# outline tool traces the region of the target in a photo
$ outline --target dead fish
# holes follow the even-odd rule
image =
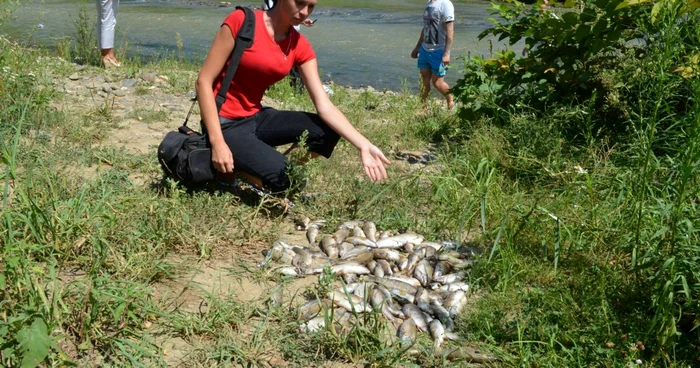
[[[326,300],[319,301],[318,298],[310,301],[299,307],[299,315],[302,320],[308,320],[313,318],[317,316],[322,309],[326,309],[330,307],[330,301]]]
[[[433,280],[436,280],[443,275],[447,274],[451,269],[451,265],[449,262],[445,261],[438,261],[434,267],[434,271],[432,276]]]
[[[430,305],[430,298],[427,290],[423,287],[419,287],[414,297],[415,299],[415,303],[422,311],[430,313],[432,312]]]
[[[388,230],[378,233],[377,240],[384,239],[393,236],[392,232]]]
[[[321,249],[329,258],[334,259],[338,258],[339,253],[336,240],[332,236],[328,235],[324,235],[322,238],[319,246]]]
[[[350,259],[360,254],[365,253],[369,253],[372,257],[373,260],[374,256],[370,249],[369,248],[361,247],[356,247],[352,246],[354,247],[348,251],[342,256],[341,255],[341,260],[345,260]]]
[[[413,271],[418,264],[419,261],[423,258],[423,254],[421,251],[417,250],[415,251],[409,255],[405,270],[409,273],[413,273]]]
[[[390,249],[375,249],[373,250],[374,258],[377,259],[387,260],[390,261],[395,262],[399,261],[400,257],[400,253],[394,250]]]
[[[361,264],[366,264],[373,260],[373,256],[372,252],[367,250],[357,249],[357,252],[353,253],[354,252],[349,252],[345,257],[341,257],[341,262],[344,263],[349,263],[349,262]]]
[[[414,252],[415,248],[414,244],[412,243],[406,243],[403,247],[403,248],[405,252],[410,254],[410,253]]]
[[[433,300],[430,305],[432,309],[434,316],[443,324],[444,328],[450,331],[454,328],[454,322],[450,316],[448,311],[437,301]]]
[[[377,231],[375,223],[371,221],[367,221],[363,223],[362,229],[366,237],[371,240],[375,242],[377,241],[376,234],[377,236]]]
[[[377,265],[376,261],[372,260],[371,260],[364,265],[371,271],[369,272],[373,272],[374,269]]]
[[[346,238],[345,241],[351,243],[356,246],[360,246],[360,245],[369,247],[376,248],[376,243],[370,240],[365,237],[349,236],[351,237]]]
[[[306,217],[302,218],[297,218],[295,221],[296,229],[299,230],[305,230],[307,229],[310,222],[311,222],[310,218]]]
[[[444,340],[445,336],[445,329],[441,322],[437,319],[433,319],[429,325],[430,334],[434,341],[434,350],[436,353],[439,352],[441,344]]]
[[[425,332],[428,331],[428,326],[422,313],[418,307],[413,304],[405,304],[402,309],[404,315],[411,319],[415,322],[417,328],[420,330]]]
[[[339,254],[339,255],[341,258],[347,254],[347,253],[353,249],[354,249],[354,245],[350,244],[352,243],[343,242],[338,246]]]
[[[388,280],[394,280],[406,283],[414,287],[415,288],[417,288],[421,286],[420,282],[416,279],[412,277],[409,277],[397,275],[396,276],[392,276],[385,278]]]
[[[312,256],[310,252],[303,248],[295,247],[293,250],[296,254],[292,261],[292,265],[299,267],[306,267],[310,265],[312,261]]]
[[[393,275],[393,271],[391,267],[391,265],[388,261],[383,259],[380,259],[376,261],[377,265],[381,267],[383,270],[385,275],[387,276],[391,276]]]
[[[363,238],[367,238],[363,230],[359,227],[356,227],[352,229],[352,234],[351,236]]]
[[[344,263],[332,266],[330,268],[331,273],[335,273],[340,275],[347,274],[352,274],[361,275],[370,273],[368,269],[364,266],[358,263],[352,262],[347,262],[349,263]]]
[[[314,220],[316,221],[312,221],[306,226],[309,227],[315,227],[319,229],[325,226],[326,222],[326,220]]]
[[[434,281],[444,285],[447,284],[451,284],[462,280],[462,275],[460,274],[454,273],[456,274],[451,274],[443,275],[438,277],[434,277]]]
[[[347,273],[341,276],[343,280],[346,284],[349,284],[357,282],[358,278],[357,274]]]
[[[371,280],[378,284],[382,285],[389,290],[394,289],[400,290],[415,296],[416,291],[416,287],[404,281],[398,280],[393,277],[389,278],[379,278],[375,277],[371,279]]]
[[[380,278],[383,278],[385,274],[383,268],[380,266],[375,266],[375,268],[373,270],[373,275]]]
[[[438,287],[437,290],[452,292],[459,290],[463,291],[468,292],[469,287],[467,283],[461,282],[453,282],[455,283],[451,283],[444,285]]]
[[[378,240],[376,243],[376,247],[381,248],[399,248],[403,247],[407,243],[413,243],[415,244],[423,242],[423,237],[420,235],[412,233],[405,233],[399,235],[393,236]]]
[[[418,247],[430,247],[434,249],[436,251],[440,250],[442,247],[442,245],[438,243],[429,241],[424,241],[420,243]]]
[[[437,252],[434,248],[430,247],[422,247],[424,248],[420,248],[424,253],[424,257],[427,258],[431,258],[435,256]]]
[[[346,229],[339,229],[333,233],[333,236],[336,240],[338,244],[342,244],[345,238],[346,239],[350,234],[350,230]]]
[[[325,317],[323,316],[318,316],[302,324],[299,328],[301,332],[315,332],[325,327]]]
[[[451,318],[456,318],[459,314],[466,303],[467,299],[466,298],[466,293],[462,290],[458,290],[454,292],[446,299],[444,304],[448,311]]]
[[[403,271],[407,269],[408,261],[407,257],[401,256],[400,260],[397,263],[397,267],[398,271]]]
[[[360,227],[363,225],[364,221],[355,220],[353,221],[346,221],[342,223],[337,227],[340,229],[346,229],[351,230],[356,227]]]
[[[332,301],[334,305],[345,309],[348,311],[356,313],[371,312],[372,308],[369,304],[365,303],[362,299],[352,294],[348,295],[341,293],[335,292],[331,292],[328,297]]]
[[[388,311],[394,316],[401,319],[405,319],[405,316],[401,309],[397,308],[393,303],[392,295],[390,291],[381,285],[375,284],[376,291],[380,293],[383,303]]]
[[[297,268],[295,267],[283,267],[279,269],[279,273],[285,276],[299,276],[301,275],[297,272]]]
[[[397,336],[400,340],[404,341],[411,342],[415,341],[417,330],[417,325],[413,319],[409,318],[402,323],[397,330]]]
[[[419,281],[422,286],[426,287],[430,284],[431,280],[431,276],[433,273],[433,269],[428,260],[425,259],[420,261],[413,274],[415,278]]]
[[[315,241],[318,234],[319,233],[319,229],[316,227],[309,227],[306,232],[306,237],[310,245],[311,244],[315,244]]]
[[[393,288],[389,288],[391,289],[388,289],[393,297],[399,301],[399,303],[403,305],[408,304],[412,304],[414,301],[414,293],[411,293],[406,291]]]

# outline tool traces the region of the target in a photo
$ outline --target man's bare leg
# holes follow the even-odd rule
[[[432,78],[432,82],[436,89],[446,98],[448,110],[452,110],[455,104],[453,96],[449,92],[449,85],[444,81],[444,77],[441,77],[433,75]]]
[[[423,111],[427,113],[428,107],[428,98],[430,94],[431,90],[431,80],[432,74],[430,68],[420,68],[421,82],[421,101],[423,105]]]

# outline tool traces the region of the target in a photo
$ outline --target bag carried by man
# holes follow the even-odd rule
[[[196,101],[196,96],[182,126],[176,131],[168,132],[158,148],[158,160],[166,174],[188,187],[196,186],[214,180],[216,176],[216,171],[211,161],[212,157],[211,148],[207,136],[195,131],[186,125]],[[255,26],[255,16],[252,10],[246,7],[237,6],[236,9],[245,10],[245,20],[235,39],[235,45],[230,57],[230,62],[225,74],[220,88],[215,99],[218,113],[226,99],[226,94],[240,61],[243,51],[253,45]]]

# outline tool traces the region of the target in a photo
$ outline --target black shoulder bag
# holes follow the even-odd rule
[[[207,136],[195,131],[187,126],[188,121],[197,98],[195,95],[192,105],[182,126],[176,131],[168,132],[158,147],[158,160],[166,175],[173,178],[189,187],[201,184],[215,179],[216,172],[211,161],[211,148]],[[239,64],[243,52],[253,44],[255,27],[255,15],[250,8],[237,6],[236,8],[245,11],[245,20],[236,36],[235,45],[230,57],[230,62],[225,74],[220,88],[215,99],[218,113],[226,99],[226,94]]]

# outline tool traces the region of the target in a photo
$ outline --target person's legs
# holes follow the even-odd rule
[[[224,138],[234,157],[234,168],[237,172],[242,171],[260,179],[264,186],[274,192],[281,192],[289,188],[292,183],[287,175],[289,168],[288,158],[273,147],[298,142],[304,132],[308,131],[306,142],[311,157],[302,158],[297,163],[302,164],[312,157],[323,156],[329,158],[340,137],[315,114],[295,111],[278,111],[274,109],[268,108],[258,113],[255,117],[224,127]],[[248,179],[257,185],[255,180]]]
[[[324,123],[317,114],[298,111],[279,111],[275,109],[269,108],[263,110],[258,114],[259,118],[256,132],[256,136],[264,142],[272,146],[278,146],[291,143],[297,144],[304,132],[308,132],[306,139],[306,145],[313,158],[320,155],[329,159],[340,137],[334,130]]]
[[[431,72],[430,53],[421,46],[418,57],[417,65],[420,71],[421,81],[420,89],[421,93],[421,101],[425,104],[427,103],[427,99],[430,93]]]
[[[421,100],[424,105],[427,104],[427,100],[429,96],[431,89],[431,78],[432,74],[430,68],[420,68],[421,82]]]
[[[451,110],[454,106],[453,96],[449,92],[449,85],[443,80],[446,73],[447,67],[443,64],[442,59],[445,50],[437,50],[429,53],[431,79],[433,86],[446,98],[448,109]]]
[[[119,0],[96,0],[98,14],[97,18],[98,46],[100,49],[103,63],[106,67],[113,66],[119,66],[119,63],[113,51],[114,45],[114,37]]]
[[[255,134],[256,117],[224,126],[222,131],[225,141],[232,153],[234,160],[234,169],[236,173],[260,188],[264,187],[274,192],[280,192],[286,190],[290,184],[286,175],[287,165],[287,158],[274,148],[257,138]]]
[[[436,89],[446,98],[448,110],[452,110],[454,107],[454,101],[453,97],[449,92],[449,85],[445,81],[443,76],[439,76],[433,75],[432,78],[432,82]]]

